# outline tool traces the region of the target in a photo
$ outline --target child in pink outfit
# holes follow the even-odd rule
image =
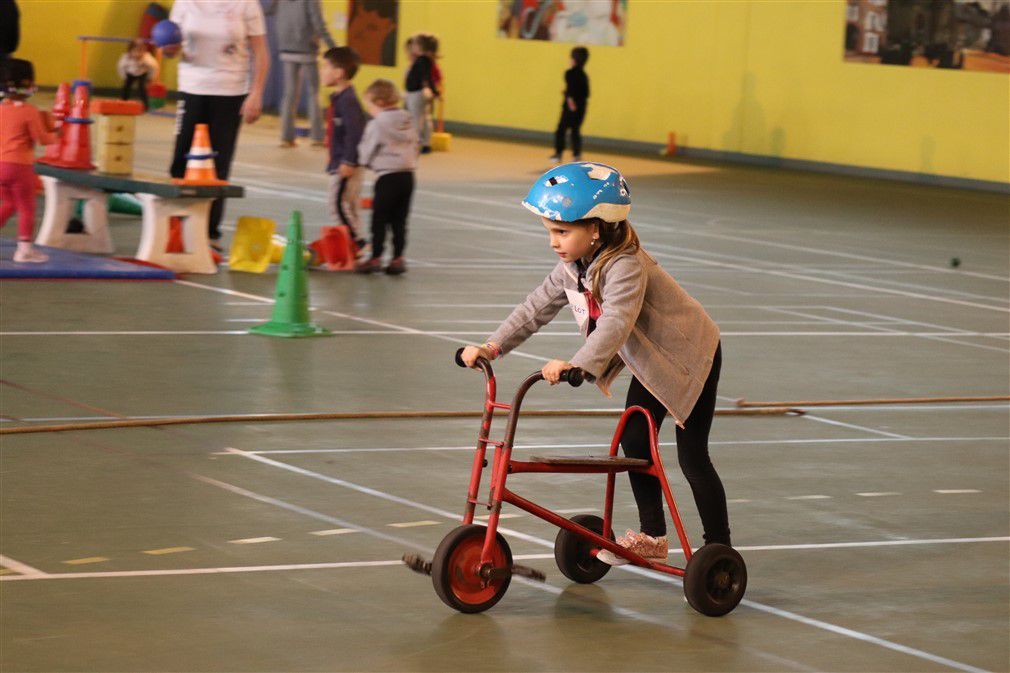
[[[58,138],[51,130],[51,123],[46,115],[25,101],[34,91],[34,72],[31,62],[19,59],[6,59],[0,62],[0,89],[3,93],[3,99],[0,103],[0,226],[4,226],[13,213],[18,212],[18,243],[13,259],[19,263],[41,263],[48,260],[48,256],[34,248],[33,243],[36,198],[36,181],[33,169],[35,144],[54,144]]]

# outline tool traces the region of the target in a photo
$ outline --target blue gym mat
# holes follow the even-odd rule
[[[112,258],[43,246],[37,246],[49,256],[49,260],[43,264],[23,263],[13,263],[12,258],[17,242],[10,239],[0,239],[0,278],[13,279],[82,279],[145,280],[172,280],[176,275],[171,271],[160,267],[124,261]]]

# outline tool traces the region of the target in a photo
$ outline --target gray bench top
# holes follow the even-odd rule
[[[213,198],[226,197],[235,198],[244,196],[244,188],[237,185],[215,186],[174,185],[168,177],[138,173],[127,175],[113,175],[96,172],[65,168],[39,163],[35,163],[35,172],[40,175],[56,178],[65,182],[108,192],[125,193],[147,193],[166,198]]]

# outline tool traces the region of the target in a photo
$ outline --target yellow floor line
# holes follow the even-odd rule
[[[84,558],[74,559],[63,561],[64,564],[71,565],[79,565],[97,563],[104,562],[110,560],[110,559],[106,557],[88,557]]]
[[[417,527],[422,526],[438,525],[443,523],[439,521],[424,520],[420,521],[395,523],[388,524],[390,527],[401,528]]]
[[[319,536],[323,536],[340,535],[344,534],[360,532],[359,530],[348,528],[341,528],[337,529],[333,529],[314,531],[310,532],[311,535]]]
[[[280,538],[266,536],[266,537],[249,538],[243,539],[230,540],[229,543],[234,544],[253,544],[269,542],[275,541],[279,541]]]
[[[142,553],[150,555],[160,555],[178,553],[191,551],[195,551],[194,548],[186,546],[180,546],[178,547],[173,547],[157,549],[147,550],[143,551]]]
[[[515,513],[499,513],[499,519],[510,519],[519,518],[523,516],[523,515]],[[490,515],[475,516],[474,518],[478,520],[487,521],[490,517]]]

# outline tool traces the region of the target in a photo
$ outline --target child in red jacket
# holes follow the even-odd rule
[[[6,59],[0,62],[0,89],[3,93],[3,100],[0,104],[0,226],[4,225],[14,212],[18,212],[18,241],[13,260],[19,263],[42,263],[48,261],[48,256],[34,248],[33,243],[36,197],[36,180],[33,169],[35,144],[54,144],[58,139],[47,115],[25,101],[34,91],[34,71],[31,62],[20,59]]]

